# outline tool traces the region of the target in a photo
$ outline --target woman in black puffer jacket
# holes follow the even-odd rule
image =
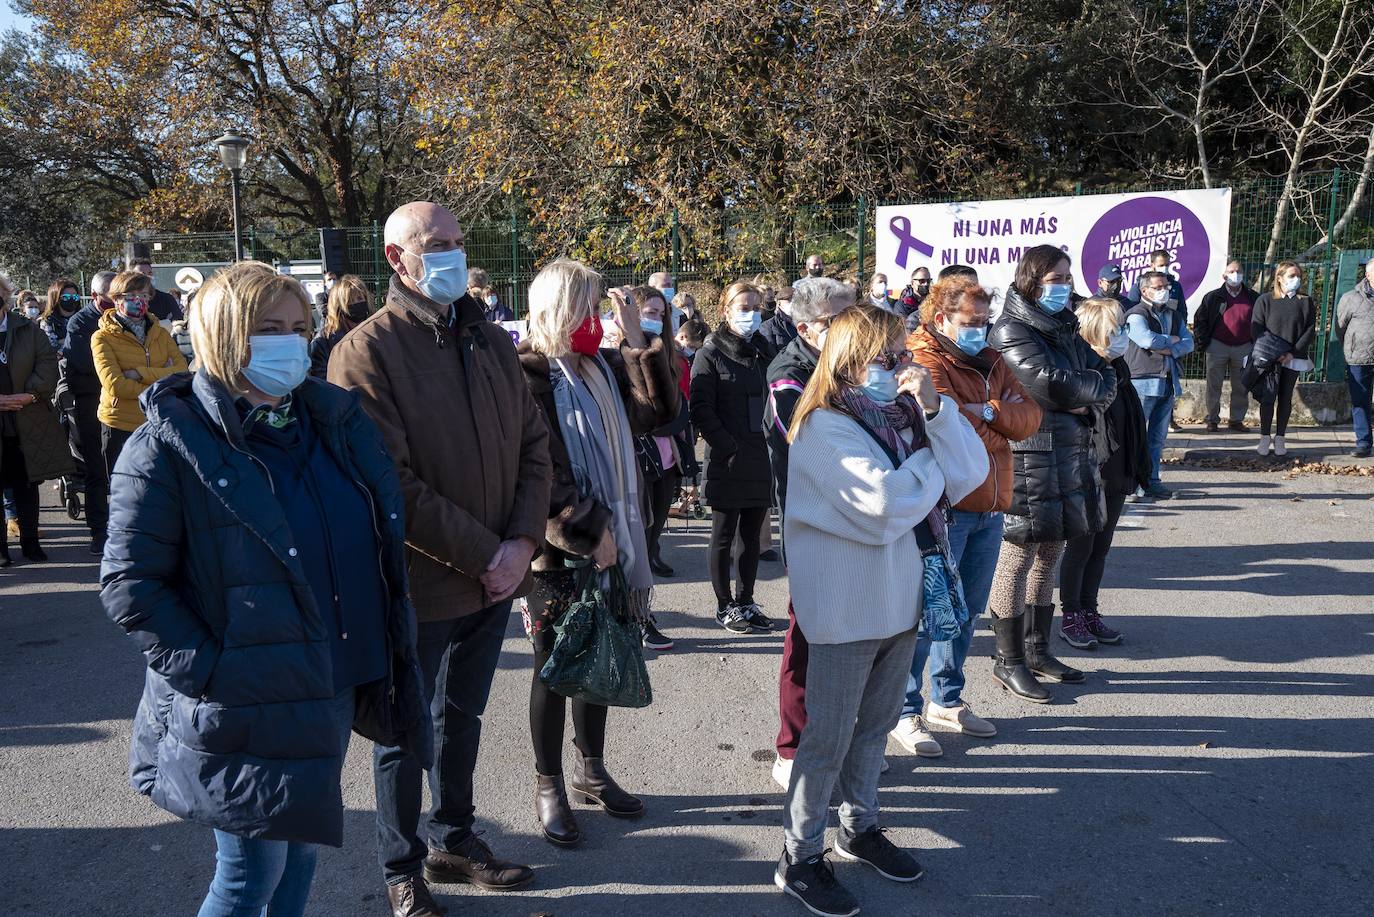
[[[754,284],[738,282],[726,287],[721,297],[722,322],[695,357],[690,382],[690,418],[707,443],[704,500],[712,509],[712,530],[708,568],[717,600],[716,620],[734,633],[772,630],[774,624],[763,613],[752,597],[760,555],[759,538],[772,499],[771,468],[763,427],[763,412],[767,397],[767,369],[776,352],[758,332],[761,323],[762,293]],[[731,594],[731,553],[737,531],[741,541],[737,593]]]
[[[1084,676],[1048,653],[1048,636],[1054,613],[1055,568],[1068,540],[1101,529],[1105,521],[1105,505],[1094,438],[1095,413],[1105,410],[1117,394],[1116,372],[1078,336],[1078,322],[1069,307],[1072,291],[1071,261],[1057,246],[1041,245],[1025,252],[989,340],[1044,412],[1040,428],[1031,438],[1012,444],[1015,484],[1012,506],[1007,514],[1003,548],[992,588],[991,602],[998,652],[994,675],[1014,695],[1043,704],[1051,698],[1031,672],[1056,681],[1079,682]]]

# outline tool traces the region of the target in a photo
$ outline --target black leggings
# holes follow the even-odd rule
[[[662,476],[655,481],[646,485],[645,501],[646,505],[646,539],[650,558],[659,557],[659,545],[661,533],[664,529],[673,499],[677,492],[681,477],[678,470],[674,468],[664,472]]]
[[[527,600],[531,622],[531,634],[534,652],[534,668],[530,696],[530,721],[537,774],[554,777],[563,773],[562,757],[567,698],[548,689],[540,679],[539,673],[549,658],[556,638],[553,625],[567,611],[576,590],[575,573],[570,572],[534,573],[533,588]],[[584,757],[603,758],[608,707],[572,699],[574,744]]]
[[[1278,413],[1275,434],[1284,437],[1291,416],[1293,396],[1299,373],[1286,367],[1279,367],[1277,402]],[[1275,400],[1261,400],[1260,407],[1261,434],[1267,436],[1271,434],[1271,423],[1274,419],[1275,407]]]
[[[1060,569],[1060,600],[1065,613],[1086,610],[1097,610],[1099,588],[1103,577],[1106,558],[1112,544],[1116,528],[1124,506],[1125,495],[1110,495],[1106,496],[1107,512],[1106,524],[1100,532],[1087,534],[1068,541]]]
[[[742,543],[738,566],[739,591],[732,599],[742,605],[752,603],[760,552],[760,534],[769,509],[765,506],[742,509],[728,509],[712,508],[712,528],[708,559],[709,573],[720,611],[724,609],[732,602],[731,582],[732,547],[738,530]]]

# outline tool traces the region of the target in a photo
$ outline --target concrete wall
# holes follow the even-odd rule
[[[1346,384],[1342,381],[1333,383],[1298,383],[1291,422],[1296,425],[1334,426],[1351,423],[1351,409]],[[1186,422],[1204,422],[1206,417],[1205,380],[1185,380],[1183,384],[1184,392],[1176,402],[1175,416]],[[1228,419],[1230,384],[1229,380],[1222,383],[1221,404],[1221,422],[1224,426]],[[1259,421],[1259,404],[1251,398],[1246,422],[1256,426]]]

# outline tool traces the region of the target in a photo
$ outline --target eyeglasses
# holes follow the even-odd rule
[[[152,299],[147,293],[135,293],[119,294],[114,297],[117,301],[126,302],[140,302],[146,304]]]
[[[913,356],[911,351],[907,350],[903,350],[895,353],[886,351],[881,353],[872,361],[887,371],[893,371],[899,366],[909,363]]]

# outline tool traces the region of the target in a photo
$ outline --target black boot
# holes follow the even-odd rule
[[[993,617],[993,626],[997,647],[997,653],[992,674],[1005,688],[1018,697],[1034,703],[1050,703],[1051,695],[1035,678],[1025,664],[1024,638],[1022,630],[1022,615],[1012,618]]]
[[[1083,672],[1065,664],[1049,653],[1049,635],[1054,616],[1055,605],[1044,605],[1028,606],[1023,616],[1025,623],[1024,639],[1026,664],[1031,671],[1052,681],[1067,683],[1080,683],[1084,681]]]
[[[547,776],[537,774],[536,799],[536,809],[545,838],[556,845],[570,847],[580,843],[580,832],[566,792],[563,775]]]
[[[600,805],[610,815],[622,818],[637,818],[643,814],[644,806],[642,801],[620,788],[605,768],[602,758],[578,756],[571,784],[575,799],[586,804]]]
[[[42,549],[37,537],[23,537],[21,540],[21,552],[24,557],[31,562],[46,562],[49,558]]]
[[[0,531],[0,569],[12,566],[12,560],[9,552],[7,540],[4,536],[6,533]]]

